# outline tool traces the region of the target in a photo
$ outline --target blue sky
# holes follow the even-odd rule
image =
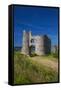
[[[19,6],[15,6],[14,9],[14,46],[21,46],[22,44],[22,33],[24,29],[27,31],[31,30],[32,31],[32,35],[42,35],[46,34],[51,38],[52,44],[53,45],[58,44],[58,8],[51,8],[37,7],[29,7]]]

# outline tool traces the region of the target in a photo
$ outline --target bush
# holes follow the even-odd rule
[[[38,55],[36,53],[32,53],[30,56],[33,57]]]
[[[58,58],[58,52],[54,52],[56,53],[51,53],[51,56],[55,57],[53,58]]]
[[[58,54],[56,52],[55,54],[54,52],[53,57],[58,58]]]

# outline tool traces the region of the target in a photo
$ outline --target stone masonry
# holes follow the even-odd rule
[[[23,31],[23,35],[22,46],[22,53],[26,55],[30,55],[30,54],[34,53],[38,55],[42,55],[49,54],[51,51],[51,41],[48,37],[47,35],[39,36],[40,35],[33,36],[30,30],[29,32]]]

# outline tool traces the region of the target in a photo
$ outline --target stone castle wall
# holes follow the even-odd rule
[[[23,32],[23,38],[22,49],[22,53],[26,55],[29,55],[29,33],[24,31]]]
[[[35,49],[35,53],[38,55],[44,55],[44,41],[42,36],[35,36],[34,39]]]
[[[22,52],[24,54],[29,55],[29,51],[30,53],[29,48],[30,46],[34,46],[35,47],[35,51],[34,52],[38,55],[42,55],[49,54],[51,51],[51,41],[46,35],[40,36],[36,35],[38,36],[32,36],[31,32],[25,32],[24,30],[23,35],[23,39]],[[33,42],[30,41],[34,40],[33,41]]]

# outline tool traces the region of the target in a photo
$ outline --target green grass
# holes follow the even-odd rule
[[[52,69],[39,64],[34,61],[32,61],[32,60],[29,56],[23,55],[19,52],[14,52],[14,84],[25,84],[38,83],[51,82],[57,82],[58,80],[58,73],[53,70]]]

